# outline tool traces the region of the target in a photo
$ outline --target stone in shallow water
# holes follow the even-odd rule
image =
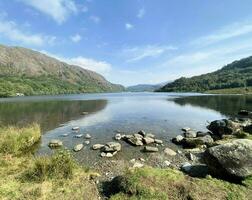
[[[87,139],[91,139],[91,135],[90,134],[86,134],[85,137]]]
[[[137,133],[143,136],[143,137],[147,134],[142,130],[141,130]]]
[[[121,149],[121,144],[117,142],[110,142],[106,144],[102,149],[102,151],[107,152],[111,152],[120,151]]]
[[[174,138],[172,138],[172,142],[176,144],[181,144],[181,143],[184,138],[182,135],[179,135]]]
[[[76,135],[74,137],[76,138],[80,138],[84,136],[81,134]]]
[[[158,152],[159,151],[157,147],[145,146],[143,150],[145,152]]]
[[[191,130],[187,131],[184,133],[184,135],[187,139],[188,138],[194,138],[198,135],[197,134],[195,131]]]
[[[114,137],[115,140],[121,140],[122,137],[120,133],[117,133]]]
[[[175,156],[177,153],[173,150],[169,148],[165,148],[164,153],[169,156]]]
[[[54,148],[61,147],[63,144],[64,143],[60,140],[56,139],[52,139],[49,143],[48,145],[50,148]]]
[[[74,148],[73,150],[76,152],[81,151],[79,150],[83,149],[84,145],[82,144],[77,144]]]
[[[149,137],[145,137],[144,136],[143,141],[145,144],[150,144],[155,142],[155,140],[153,138]]]
[[[181,130],[186,132],[191,130],[191,128],[187,127],[182,128]]]
[[[72,130],[75,131],[79,130],[81,128],[77,127],[73,127]]]
[[[90,141],[85,141],[84,143],[88,145],[90,144]]]
[[[60,136],[65,137],[66,137],[70,134],[63,134]]]
[[[163,144],[163,141],[159,139],[155,139],[155,141],[154,142],[158,144]]]
[[[147,137],[155,138],[155,135],[151,133],[147,133],[146,136]]]
[[[130,138],[126,140],[127,142],[135,146],[142,146],[143,145],[142,138],[138,138],[133,136],[133,137]]]
[[[93,150],[97,150],[100,149],[106,145],[100,144],[94,144],[92,147]]]

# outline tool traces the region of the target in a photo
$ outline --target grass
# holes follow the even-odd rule
[[[90,180],[90,176],[98,175],[77,165],[71,155],[68,151],[59,151],[50,156],[35,157],[25,150],[32,147],[35,143],[39,141],[40,135],[39,126],[34,124],[30,126],[22,128],[11,127],[1,128],[0,151],[0,199],[5,200],[23,200],[27,199],[31,200],[36,199],[59,199],[63,200],[70,199],[81,199],[94,200],[99,199],[98,192],[95,184]]]
[[[205,93],[214,94],[252,94],[252,87],[243,87],[241,88],[229,88],[225,89],[211,90],[206,91]]]
[[[39,142],[41,136],[40,127],[38,124],[35,123],[31,125],[26,127],[21,128],[12,126],[6,127],[0,127],[0,152],[6,154],[11,154],[18,155],[23,153],[29,150],[32,146],[38,142]]]
[[[249,179],[242,185],[233,184],[231,183],[209,177],[203,179],[193,178],[185,175],[181,172],[171,169],[162,169],[145,167],[147,168],[137,169],[133,171],[129,171],[121,180],[122,181],[116,183],[116,187],[120,187],[120,191],[112,196],[111,196],[110,200],[141,200],[139,199],[148,200],[205,200],[209,199],[222,200],[247,200],[252,199],[252,179]]]

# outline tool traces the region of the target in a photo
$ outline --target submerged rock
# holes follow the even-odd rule
[[[130,138],[126,140],[126,141],[132,145],[137,146],[143,146],[142,138],[134,137],[134,136]]]
[[[81,134],[76,135],[74,137],[76,138],[80,138],[84,136]]]
[[[205,151],[204,157],[205,161],[207,164],[211,173],[216,176],[229,179],[243,179],[247,177],[252,175],[252,140],[244,139],[238,139],[228,143],[227,143],[209,148]]]
[[[182,135],[180,135],[176,136],[174,139],[173,137],[171,141],[176,144],[180,145],[182,141],[184,138]]]
[[[56,139],[52,139],[49,143],[48,145],[50,148],[54,148],[61,147],[63,144],[64,143],[60,140]]]
[[[145,152],[158,152],[159,151],[157,147],[145,146],[143,150]]]
[[[83,149],[84,145],[82,144],[78,144],[72,149],[76,152],[77,152]]]
[[[163,144],[163,141],[159,139],[155,139],[155,141],[154,142],[158,144]]]
[[[90,140],[89,142],[88,140],[84,142],[85,144],[89,145],[90,144]]]
[[[100,144],[94,144],[92,147],[93,150],[97,150],[100,149],[106,145]]]
[[[181,129],[182,131],[186,132],[191,130],[191,128],[187,127],[185,127]]]

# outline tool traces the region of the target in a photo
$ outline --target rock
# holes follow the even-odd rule
[[[135,162],[133,166],[133,168],[141,168],[145,165],[139,162]]]
[[[207,135],[203,137],[191,138],[185,138],[181,141],[181,145],[182,144],[184,148],[194,148],[198,147],[202,145],[210,145],[214,142],[213,138],[209,135]]]
[[[144,137],[143,140],[144,144],[149,144],[154,143],[155,140],[153,138],[149,137]]]
[[[55,139],[53,139],[49,142],[48,146],[51,148],[55,148],[60,147],[63,145],[63,142],[59,140]]]
[[[239,123],[235,122],[232,121],[227,119],[222,119],[224,120],[216,120],[210,123],[207,127],[213,134],[218,136],[221,137],[223,135],[229,135],[233,134],[238,131],[241,129],[239,128],[241,128]]]
[[[142,130],[141,130],[137,133],[143,136],[144,138],[146,134],[143,130]]]
[[[169,148],[165,148],[164,151],[165,154],[169,156],[175,156],[177,153],[173,150]]]
[[[190,163],[186,163],[185,165],[181,167],[182,171],[183,171],[187,174],[193,177],[204,178],[208,175],[208,169],[207,165],[203,164],[191,165]]]
[[[189,160],[194,161],[195,160],[195,156],[191,153],[189,152],[185,154],[186,156]]]
[[[236,180],[240,180],[252,175],[252,140],[246,139],[238,139],[231,142],[209,148],[205,152],[204,157],[205,161],[208,166],[211,173],[216,176],[226,179]]]
[[[77,131],[81,128],[77,127],[73,127],[72,129],[73,131]]]
[[[249,126],[245,126],[243,129],[243,131],[248,132],[246,133],[252,134],[252,125],[247,125]]]
[[[148,133],[148,135],[147,133],[145,137],[148,137],[155,138],[155,135],[151,133]]]
[[[198,134],[194,131],[191,130],[184,132],[184,136],[187,138],[195,138],[197,135]]]
[[[102,157],[106,157],[106,153],[105,152],[101,152],[100,156]]]
[[[82,148],[83,150],[84,145],[82,144],[78,144],[72,149],[76,152],[77,152],[81,150]]]
[[[70,134],[62,134],[61,137],[66,137]]]
[[[87,145],[91,144],[90,143],[90,141],[85,141],[84,143]]]
[[[207,135],[211,135],[211,132],[204,132],[198,131],[197,133],[197,137],[203,137]]]
[[[163,141],[159,139],[155,139],[154,142],[158,144],[163,144]]]
[[[117,133],[114,137],[115,140],[121,140],[122,137],[120,133]]]
[[[174,138],[172,138],[172,142],[176,144],[181,144],[181,143],[184,138],[182,135],[179,135]]]
[[[74,137],[76,138],[80,138],[84,136],[81,134],[76,135]]]
[[[157,147],[145,146],[143,150],[145,152],[158,152],[158,148]]]
[[[181,165],[181,170],[187,173],[189,172],[192,166],[190,163],[186,162]]]
[[[133,163],[137,162],[136,161],[136,159],[132,159],[128,162]]]
[[[143,136],[137,133],[132,135],[134,136],[134,137],[142,139],[143,137]]]
[[[140,158],[138,159],[142,162],[145,162],[145,159],[144,158]]]
[[[134,136],[132,135],[125,135],[121,138],[127,141],[129,139],[134,138]]]
[[[103,152],[111,152],[120,151],[121,149],[121,144],[117,142],[110,142],[106,144],[102,149]]]
[[[90,134],[86,134],[85,137],[87,139],[91,139],[91,135]]]
[[[181,129],[182,131],[186,132],[191,130],[191,128],[187,127],[185,127]]]
[[[82,115],[87,115],[89,113],[87,112],[82,112]]]
[[[142,146],[143,144],[142,139],[141,138],[133,137],[135,136],[131,137],[130,139],[126,140],[127,142],[135,146]]]
[[[238,115],[242,115],[247,116],[252,112],[250,112],[246,110],[240,110],[238,113]]]
[[[166,160],[165,162],[164,160],[164,165],[168,167],[169,165],[170,167],[171,162],[170,162]]]
[[[100,144],[94,144],[92,147],[93,150],[97,150],[102,148],[106,145]]]
[[[184,153],[180,150],[177,150],[178,155],[179,154],[180,154]]]

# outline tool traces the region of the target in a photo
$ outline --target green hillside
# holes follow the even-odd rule
[[[211,73],[205,74],[198,76],[196,76],[189,78],[182,77],[178,79],[171,83],[165,84],[167,85],[157,90],[163,92],[204,92],[208,91],[209,92],[214,91],[214,93],[218,93],[218,90],[227,92],[229,88],[233,91],[233,89],[237,88],[241,88],[246,91],[246,88],[252,87],[252,57],[248,57],[232,63],[225,66],[221,69]]]
[[[18,47],[9,47],[0,45],[0,97],[16,96],[16,93],[22,93],[25,95],[34,95],[57,94],[83,93],[98,92],[116,92],[124,90],[123,86],[110,83],[101,75],[92,71],[84,69],[78,66],[70,65],[50,57],[46,55],[29,49]]]

